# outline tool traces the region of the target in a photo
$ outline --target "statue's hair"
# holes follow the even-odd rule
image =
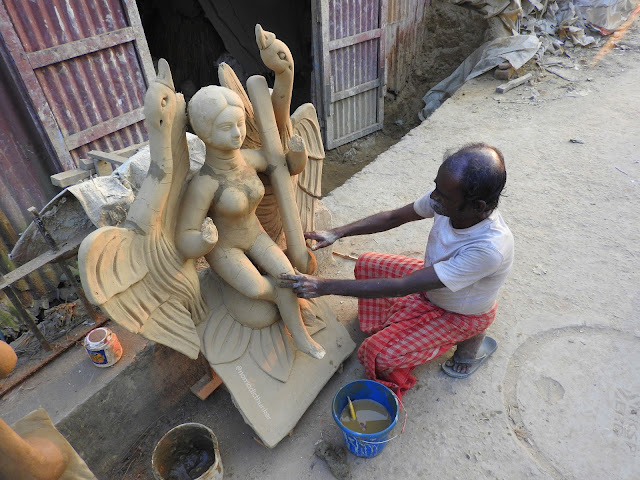
[[[476,200],[483,200],[486,204],[485,211],[491,211],[498,206],[500,196],[505,186],[507,176],[503,154],[497,148],[482,142],[466,144],[454,153],[446,152],[443,166],[458,178],[465,202],[461,208]]]
[[[196,135],[202,138],[208,137],[212,129],[216,119],[228,106],[235,106],[244,109],[244,105],[239,95],[230,89],[220,86],[212,85],[201,88],[191,99],[188,106],[188,112],[190,124]]]

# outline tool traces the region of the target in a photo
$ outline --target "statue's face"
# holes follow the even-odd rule
[[[244,108],[229,105],[219,114],[215,120],[208,143],[215,148],[223,150],[232,150],[239,149],[242,145],[246,136],[246,129]]]

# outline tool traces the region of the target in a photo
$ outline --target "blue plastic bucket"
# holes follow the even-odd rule
[[[370,380],[357,380],[343,386],[334,397],[332,405],[332,411],[334,419],[342,432],[346,445],[353,454],[360,457],[374,457],[380,453],[388,441],[388,437],[397,423],[399,411],[399,404],[396,395],[387,387],[377,382]],[[382,405],[388,412],[392,420],[390,426],[379,432],[369,434],[356,432],[345,427],[340,420],[342,412],[348,403],[348,396],[352,401],[364,399],[372,400]]]

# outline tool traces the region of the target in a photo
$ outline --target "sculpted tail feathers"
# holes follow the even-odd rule
[[[158,307],[149,317],[140,330],[140,333],[147,339],[163,344],[184,354],[192,359],[197,359],[200,351],[200,340],[198,336],[189,311],[174,298]]]
[[[88,298],[94,304],[101,305],[115,295],[123,292],[131,286],[141,280],[148,272],[148,266],[138,260],[143,257],[143,247],[142,238],[133,231],[122,228],[109,226],[100,228],[86,237],[81,244],[78,254],[78,261],[81,266],[80,271],[81,279]]]
[[[82,243],[78,255],[82,282],[89,299],[100,307],[115,321],[133,333],[139,333],[150,339],[166,345],[194,358],[198,355],[200,343],[194,322],[202,321],[206,314],[206,308],[200,292],[199,283],[193,262],[184,262],[166,237],[159,232],[155,234],[141,235],[132,230],[115,227],[104,227],[90,234]]]

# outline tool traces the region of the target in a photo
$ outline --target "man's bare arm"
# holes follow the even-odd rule
[[[315,250],[331,245],[338,239],[351,236],[370,234],[390,230],[406,223],[423,219],[415,211],[412,203],[398,209],[381,212],[349,224],[326,231],[317,231],[305,233],[305,238],[318,241],[312,249]]]
[[[296,275],[281,275],[280,287],[292,288],[299,298],[312,298],[327,295],[337,295],[364,298],[397,297],[404,296],[414,293],[446,287],[438,278],[433,266],[428,266],[403,277],[397,278],[364,279],[348,280],[333,280],[300,274]]]

